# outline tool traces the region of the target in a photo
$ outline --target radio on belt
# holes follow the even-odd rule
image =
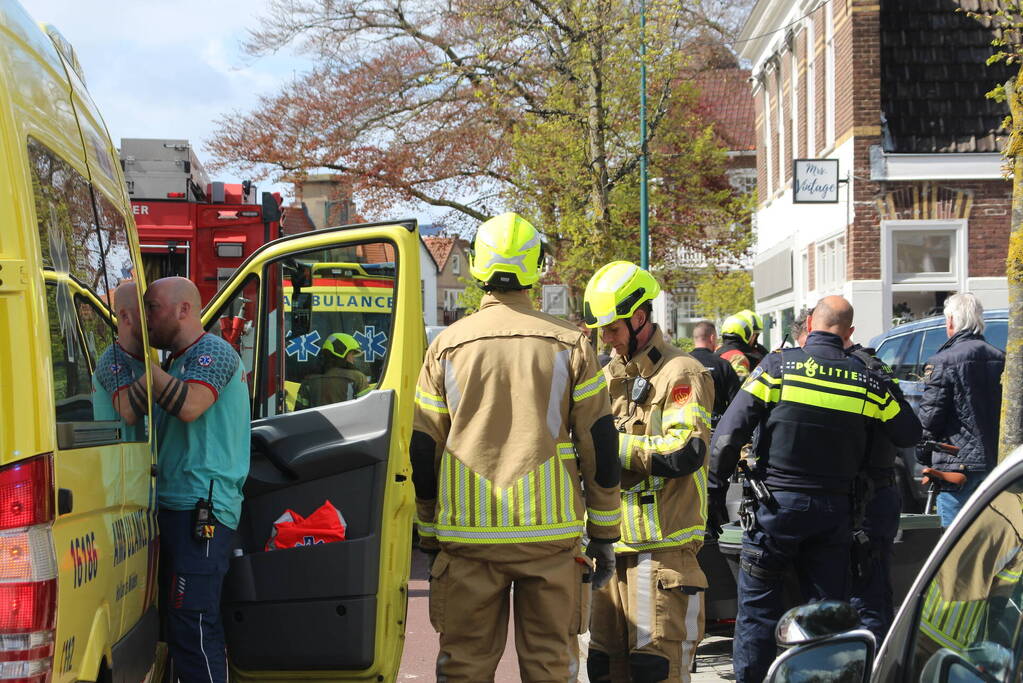
[[[212,500],[214,483],[211,479],[209,495],[208,499],[198,498],[193,514],[193,535],[194,539],[200,542],[214,538],[215,530],[215,518],[213,514],[213,509]]]

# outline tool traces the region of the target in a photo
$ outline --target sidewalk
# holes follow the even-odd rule
[[[419,551],[413,553],[409,592],[405,647],[397,680],[401,682],[422,682],[435,680],[435,662],[437,651],[437,635],[430,624],[428,610],[428,593],[429,589],[425,556]],[[712,636],[704,640],[697,651],[697,673],[692,676],[692,683],[705,683],[734,680],[731,664],[731,638]],[[511,624],[505,651],[495,676],[494,683],[518,683],[520,679]],[[589,683],[585,671],[585,662],[581,662],[579,683]],[[584,636],[584,644],[588,639]]]

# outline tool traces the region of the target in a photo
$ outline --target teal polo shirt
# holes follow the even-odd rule
[[[208,497],[213,482],[213,510],[218,521],[233,529],[237,529],[243,499],[242,488],[248,473],[250,460],[250,422],[248,389],[240,358],[231,345],[220,337],[205,333],[192,344],[172,357],[167,372],[182,381],[204,385],[212,391],[217,400],[194,422],[185,422],[168,414],[159,406],[154,406],[158,441],[158,500],[160,508],[181,511],[194,509],[198,499]]]
[[[124,441],[146,441],[145,418],[133,426],[125,423],[113,404],[113,400],[120,391],[125,390],[137,379],[145,374],[144,360],[128,352],[115,342],[105,350],[96,363],[95,370],[92,378],[93,392],[92,399],[93,419],[97,421],[117,421],[122,423]]]

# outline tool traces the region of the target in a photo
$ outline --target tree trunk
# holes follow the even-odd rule
[[[1006,265],[1009,308],[1008,335],[1006,349],[1005,369],[1002,378],[1003,388],[999,451],[999,461],[1006,457],[1023,442],[1023,274],[1023,90],[1017,90],[1016,83],[1023,83],[1023,66],[1014,81],[1009,81],[1006,86],[1012,119],[1010,140],[1004,155],[1012,162],[1013,180],[1011,227]]]
[[[589,41],[589,83],[587,88],[588,120],[588,160],[591,171],[591,206],[594,216],[594,223],[599,235],[607,238],[610,227],[607,154],[605,134],[606,126],[606,114],[603,96],[603,62],[604,38],[602,30],[592,31]],[[598,3],[598,19],[606,16],[603,3]]]

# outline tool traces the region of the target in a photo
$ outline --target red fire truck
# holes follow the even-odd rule
[[[263,192],[258,204],[255,199],[255,187],[248,181],[235,184],[211,181],[187,140],[122,138],[120,148],[120,156],[137,227],[147,282],[169,276],[183,276],[193,281],[198,287],[203,304],[208,302],[226,279],[259,246],[280,236],[281,196],[277,193]]]

